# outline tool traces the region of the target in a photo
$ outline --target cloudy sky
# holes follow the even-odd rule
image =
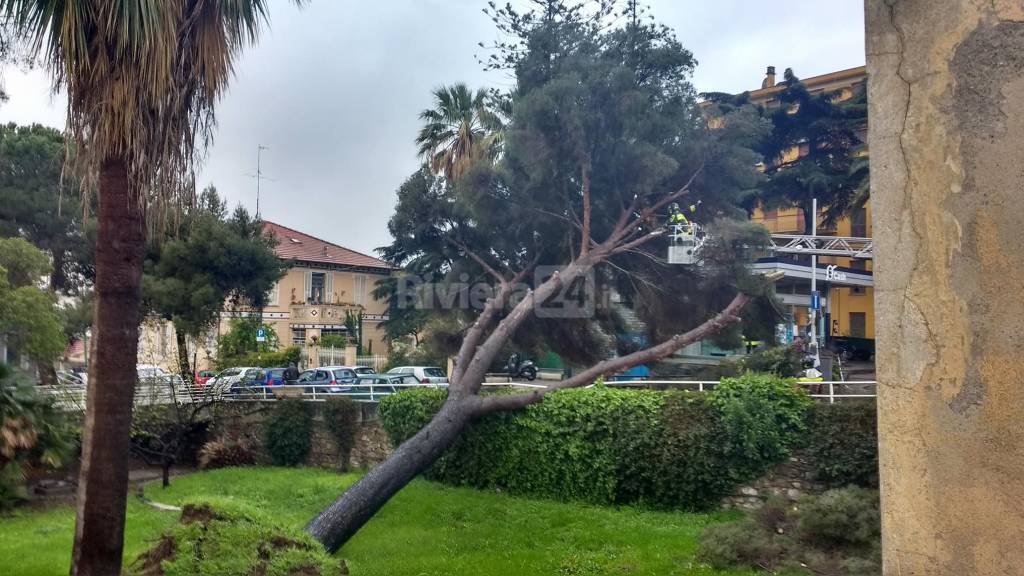
[[[218,108],[219,127],[199,178],[200,187],[212,182],[232,202],[255,208],[257,145],[264,145],[262,171],[261,213],[266,218],[366,253],[390,241],[385,225],[393,207],[396,187],[418,166],[414,142],[420,110],[430,105],[430,91],[439,85],[462,81],[474,86],[509,86],[504,74],[483,72],[476,59],[482,52],[477,43],[496,39],[491,21],[480,11],[486,0],[393,0],[374,2],[347,0],[313,0],[301,11],[285,0],[271,1],[271,27],[257,47],[248,50],[239,62],[231,89]],[[792,67],[801,78],[864,64],[862,0],[777,0],[769,4],[744,0],[649,0],[653,16],[671,27],[700,62],[692,80],[699,91],[739,92],[759,87],[766,66]],[[44,73],[6,70],[3,78],[11,100],[0,107],[0,122],[36,122],[63,128],[65,98],[51,93]]]

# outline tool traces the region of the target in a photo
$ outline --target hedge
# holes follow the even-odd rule
[[[811,400],[789,380],[749,374],[724,381],[711,393],[622,390],[602,386],[551,393],[544,401],[520,411],[487,415],[470,426],[440,460],[425,473],[428,478],[452,484],[501,489],[515,493],[603,504],[637,504],[669,508],[704,509],[715,506],[740,483],[753,479],[784,458],[805,429],[805,412]],[[396,446],[424,426],[444,402],[444,391],[419,388],[382,399],[379,410],[383,426]]]
[[[304,462],[310,451],[312,443],[312,417],[308,403],[299,398],[284,398],[276,401],[265,426],[265,447],[275,465],[282,466],[296,466]]]
[[[857,485],[870,488],[877,488],[879,482],[878,467],[877,412],[875,402],[848,402],[831,405],[825,404],[815,405],[809,413],[809,425],[813,432],[808,439],[807,452],[818,479],[831,486]]]

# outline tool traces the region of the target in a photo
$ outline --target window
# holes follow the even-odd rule
[[[360,305],[364,304],[366,288],[366,277],[362,275],[354,275],[354,300],[355,304]]]
[[[271,289],[268,293],[266,300],[266,304],[270,306],[277,306],[279,303],[279,297],[280,283],[276,281]]]
[[[854,213],[851,224],[851,236],[863,238],[868,237],[866,208],[861,208]]]
[[[292,328],[292,344],[297,345],[304,345],[306,341],[306,328]]]
[[[866,314],[863,312],[849,312],[850,332],[850,336],[857,338],[866,338]]]
[[[346,336],[347,332],[346,328],[325,328],[321,330],[321,338],[325,336]]]
[[[326,278],[326,274],[322,272],[310,272],[310,289],[307,302],[313,304],[322,304],[325,300]]]

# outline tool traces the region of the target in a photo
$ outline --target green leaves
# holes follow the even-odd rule
[[[634,391],[602,387],[558,391],[520,412],[491,414],[475,422],[426,474],[429,478],[457,485],[504,489],[516,493],[601,504],[632,503],[668,508],[704,509],[714,507],[739,484],[760,474],[786,457],[804,429],[804,415],[809,399],[789,381],[771,376],[750,375],[724,382],[718,390],[709,393]],[[386,397],[380,404],[381,421],[395,446],[413,435],[431,419],[445,399],[444,390],[413,390]]]
[[[310,451],[312,442],[312,417],[308,403],[304,402],[301,398],[284,398],[275,402],[272,412],[266,423],[265,432],[265,446],[275,465],[282,466],[297,466],[304,462]]]

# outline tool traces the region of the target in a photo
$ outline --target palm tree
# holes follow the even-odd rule
[[[193,195],[191,183],[197,148],[209,141],[216,102],[228,85],[234,61],[244,46],[255,41],[267,17],[267,0],[0,0],[0,15],[26,42],[31,54],[46,62],[57,88],[68,91],[68,129],[88,173],[98,175],[99,198],[96,261],[94,342],[83,434],[83,454],[78,496],[72,575],[120,574],[128,472],[129,431],[135,386],[142,259],[147,227],[147,206],[157,216],[166,213],[165,208]]]
[[[500,151],[504,122],[510,114],[507,100],[492,92],[480,88],[474,93],[463,82],[452,86],[436,88],[433,93],[435,106],[422,112],[419,117],[425,122],[416,140],[421,157],[428,160],[432,170],[451,180],[457,179],[476,161],[483,158],[494,159]]]

